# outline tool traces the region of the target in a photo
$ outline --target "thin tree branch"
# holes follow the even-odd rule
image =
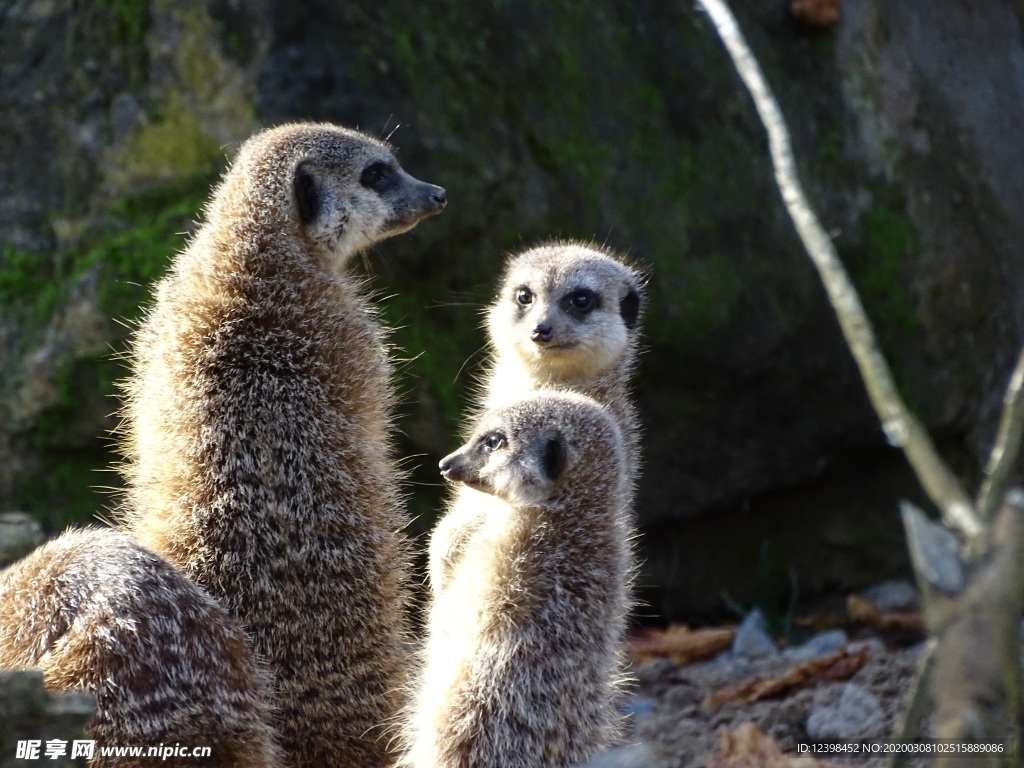
[[[991,520],[1003,499],[1013,466],[1019,454],[1022,434],[1024,430],[1024,398],[1020,397],[1021,391],[1024,386],[1024,350],[1022,350],[1004,395],[1002,412],[995,443],[992,447],[985,473],[985,477],[978,495],[977,508],[980,519],[987,522]]]
[[[939,455],[926,431],[906,407],[895,386],[891,372],[880,351],[869,321],[857,294],[837,256],[831,241],[810,206],[797,176],[789,135],[779,108],[730,10],[723,0],[698,0],[707,12],[732,59],[736,69],[752,96],[759,115],[767,131],[776,181],[799,236],[818,271],[865,383],[870,399],[890,443],[902,448],[924,489],[941,512],[945,523],[960,531],[972,543],[984,530],[970,499]]]

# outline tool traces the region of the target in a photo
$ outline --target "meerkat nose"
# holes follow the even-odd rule
[[[456,452],[444,458],[439,462],[439,467],[441,475],[447,480],[455,482],[466,482],[473,473],[469,470],[465,457]]]
[[[539,344],[547,344],[553,339],[553,329],[550,323],[546,322],[541,322],[532,331],[530,335],[531,340]]]
[[[442,209],[446,206],[447,200],[446,189],[439,187],[434,187],[430,195],[431,200],[435,202]]]

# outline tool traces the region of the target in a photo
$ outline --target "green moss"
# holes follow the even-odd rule
[[[18,489],[19,507],[29,511],[42,526],[48,535],[55,535],[73,524],[88,524],[102,517],[110,499],[100,487],[112,481],[96,469],[106,463],[102,445],[97,444],[95,455],[78,451],[50,451],[44,454],[39,470],[26,478]]]
[[[744,288],[733,260],[724,254],[715,253],[696,258],[666,260],[655,265],[659,285],[684,285],[684,291],[676,293],[655,292],[652,298],[652,309],[664,320],[655,327],[649,328],[647,332],[651,341],[675,345],[698,341],[709,336],[731,321]]]
[[[382,303],[383,319],[387,326],[394,329],[394,342],[404,357],[413,358],[401,372],[401,376],[413,376],[424,380],[437,398],[440,411],[439,416],[448,431],[454,432],[467,402],[463,388],[457,384],[456,378],[470,354],[483,343],[483,333],[480,327],[480,319],[475,308],[455,306],[436,307],[431,311],[424,308],[421,297],[431,295],[442,296],[447,293],[443,285],[431,286],[429,281],[417,283],[416,293],[402,292],[390,297]],[[439,327],[446,328],[444,333],[436,332]]]
[[[854,279],[873,320],[879,325],[881,333],[896,333],[914,331],[920,324],[907,293],[907,282],[904,276],[904,265],[911,256],[914,246],[913,230],[904,215],[889,207],[875,206],[862,219],[866,255],[854,271]]]
[[[817,159],[822,166],[828,168],[834,168],[840,164],[842,160],[842,144],[843,138],[839,126],[834,125],[827,129],[819,139],[817,147]]]
[[[144,38],[149,25],[150,15],[150,8],[148,0],[98,0],[97,6],[105,9],[111,14],[110,35],[110,41],[120,47],[137,47],[144,44]]]
[[[121,188],[129,188],[129,174],[131,181],[171,182],[179,179],[212,174],[222,161],[222,154],[218,142],[204,132],[195,114],[185,107],[181,94],[172,93],[155,121],[143,127],[130,141],[116,164],[121,171],[111,174],[111,181]]]
[[[181,249],[191,220],[196,217],[212,178],[202,175],[115,202],[96,219],[102,223],[55,261],[44,260],[43,255],[6,250],[0,276],[0,296],[21,295],[20,305],[27,308],[40,329],[68,299],[70,292],[84,274],[95,273],[100,312],[108,317],[130,321],[138,317],[150,293],[152,283],[162,275],[174,254]],[[117,478],[97,471],[116,464],[106,436],[81,433],[96,421],[84,418],[87,412],[95,413],[107,401],[114,410],[115,380],[125,374],[121,365],[106,351],[67,361],[50,380],[58,395],[56,401],[35,417],[30,432],[21,437],[25,448],[42,462],[37,471],[24,477],[16,490],[14,504],[34,514],[52,534],[72,522],[89,522],[108,503],[104,492],[96,487],[115,485]],[[128,330],[116,324],[111,329],[123,339]],[[111,341],[116,349],[122,343],[116,337]]]
[[[13,310],[19,318],[31,328],[39,328],[51,315],[56,307],[59,296],[59,288],[53,279],[54,265],[48,254],[20,251],[8,246],[0,254],[0,304]]]

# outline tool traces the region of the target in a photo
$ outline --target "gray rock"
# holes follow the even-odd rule
[[[844,630],[836,629],[816,634],[801,645],[787,650],[785,656],[796,661],[808,660],[832,653],[847,645],[849,639]]]
[[[940,523],[931,521],[923,512],[910,502],[904,500],[901,504],[901,512],[907,535],[908,545],[915,570],[925,578],[929,584],[950,595],[957,595],[963,590],[966,583],[966,573],[964,564],[961,558],[959,542],[952,532]]]
[[[765,619],[762,612],[758,609],[754,609],[745,617],[738,630],[731,649],[732,653],[735,657],[746,659],[752,659],[778,655],[779,652],[774,642],[768,633]]]
[[[876,735],[884,723],[884,713],[880,702],[874,695],[855,683],[848,683],[840,689],[830,689],[827,694],[828,698],[815,706],[807,720],[806,729],[810,738],[816,741],[852,741],[869,738]]]
[[[884,642],[878,638],[871,637],[849,643],[847,647],[849,652],[853,654],[859,653],[862,649],[866,649],[870,658],[879,658],[888,652]]]
[[[645,697],[643,698],[634,698],[624,702],[620,709],[623,714],[628,716],[645,715],[650,713],[655,709],[654,701]]]
[[[662,757],[650,746],[644,743],[640,743],[606,750],[596,757],[578,768],[662,768],[667,765],[667,761]]]
[[[878,584],[862,592],[862,596],[869,600],[881,611],[906,610],[912,610],[919,607],[919,601],[917,591],[913,584],[905,580],[890,580]]]
[[[90,376],[93,356],[120,345],[122,329],[111,322],[88,358],[76,359],[72,343],[44,347],[54,355],[31,359],[39,334],[60,320],[35,300],[37,278],[55,277],[61,311],[86,243],[57,235],[55,221],[118,218],[106,205],[153,179],[185,181],[234,149],[253,128],[300,118],[329,119],[393,137],[411,173],[450,187],[472,203],[387,245],[379,288],[400,298],[387,309],[397,343],[414,360],[401,368],[410,405],[400,453],[424,458],[410,462],[418,511],[439,510],[435,465],[444,435],[455,434],[482,340],[477,310],[491,300],[498,254],[555,234],[602,239],[643,259],[653,274],[636,400],[645,426],[645,468],[637,496],[651,612],[669,619],[718,608],[722,591],[750,605],[764,583],[781,583],[790,567],[801,573],[801,590],[858,589],[906,562],[901,532],[882,518],[917,484],[899,454],[886,448],[854,364],[778,198],[757,118],[705,16],[691,4],[594,2],[583,37],[576,3],[490,3],[450,16],[410,0],[379,0],[370,11],[355,3],[237,3],[193,0],[180,3],[92,3],[84,16],[63,2],[7,2],[0,26],[0,165],[6,172],[0,191],[1,271],[10,246],[44,262],[40,275],[6,272],[25,310],[0,316],[0,498],[51,485],[59,501],[89,482],[78,473],[47,476],[53,457],[99,468],[117,459],[96,454],[111,406],[108,375]],[[1017,8],[1009,0],[935,8],[931,0],[847,2],[841,23],[824,40],[799,30],[778,3],[736,0],[733,10],[780,98],[808,190],[829,227],[906,389],[927,428],[966,436],[957,463],[978,465],[994,431],[1004,380],[1024,334],[1024,222],[1015,209],[1024,195],[1024,158],[1017,135],[1024,118],[1024,59]],[[113,296],[157,270],[129,270],[134,259],[157,265],[149,248],[104,252],[99,285]],[[125,316],[147,296],[145,287],[99,316]],[[50,500],[26,495],[13,503],[41,516]],[[756,566],[761,542],[772,546],[763,571]],[[144,9],[127,25],[121,6]],[[150,214],[123,226],[150,229]],[[82,521],[101,506],[81,503]],[[700,537],[686,518],[703,516]]]

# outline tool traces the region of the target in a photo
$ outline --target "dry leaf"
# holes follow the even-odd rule
[[[722,732],[719,751],[711,755],[706,762],[706,768],[829,768],[832,764],[820,762],[810,757],[785,754],[772,738],[753,723],[748,722],[741,724],[734,729],[727,729]]]
[[[683,665],[698,659],[714,655],[730,647],[737,631],[735,626],[696,629],[692,630],[684,625],[671,625],[665,630],[650,631],[641,636],[631,638],[627,644],[628,651],[635,662],[639,663],[653,658],[666,657],[676,664]]]
[[[924,636],[926,631],[923,615],[919,612],[913,611],[880,611],[874,603],[863,596],[850,594],[846,599],[846,611],[849,623],[866,625],[887,633],[902,634],[910,634]]]
[[[826,27],[834,25],[840,20],[841,8],[841,0],[792,0],[791,7],[792,14],[799,23],[812,27]]]
[[[777,677],[769,678],[756,678],[740,684],[726,687],[710,694],[703,700],[702,707],[707,710],[716,710],[727,704],[744,704],[768,698],[778,697],[796,690],[824,682],[848,679],[868,662],[869,649],[865,646],[852,653],[846,649],[793,666]]]

